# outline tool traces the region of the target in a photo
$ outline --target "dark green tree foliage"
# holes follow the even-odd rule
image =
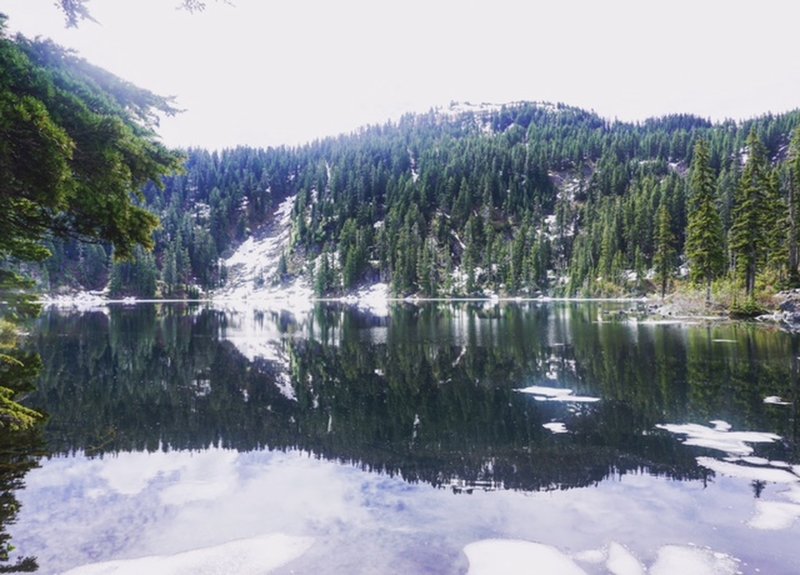
[[[800,201],[800,125],[795,130],[791,139],[788,173],[788,211],[787,215],[788,221],[788,252],[789,280],[792,285],[800,285],[800,276],[798,272],[799,255],[798,248],[798,218],[800,218],[800,209],[798,205]]]
[[[696,234],[689,243],[689,224],[700,204],[704,222],[712,205],[718,205],[724,239],[731,229],[742,170],[738,160],[750,130],[764,135],[765,157],[783,163],[787,144],[800,116],[796,112],[744,122],[715,124],[689,116],[670,116],[637,124],[605,121],[591,113],[561,105],[519,103],[492,111],[451,114],[440,112],[405,116],[397,123],[368,127],[355,133],[295,148],[233,149],[212,153],[201,150],[187,150],[186,173],[166,179],[163,195],[154,188],[145,189],[148,206],[159,215],[163,226],[155,233],[155,259],[160,282],[157,293],[179,294],[196,285],[206,290],[221,284],[220,260],[248,236],[270,231],[277,206],[292,197],[293,243],[285,248],[289,273],[314,276],[314,262],[321,253],[337,254],[329,263],[331,291],[350,290],[367,283],[386,280],[399,295],[462,295],[492,292],[517,295],[538,293],[597,295],[645,290],[649,286],[641,280],[654,265],[657,211],[663,200],[668,209],[676,244],[695,252]],[[704,139],[707,155],[702,172],[703,191],[719,198],[701,202],[692,184],[695,145]],[[77,283],[76,256],[71,246],[58,247],[71,279]],[[788,175],[777,191],[776,209],[788,206]],[[701,281],[724,274],[710,263]],[[790,269],[797,269],[774,258],[768,269]],[[48,271],[51,283],[63,281],[57,270]]]
[[[711,167],[708,146],[704,140],[699,140],[695,146],[692,167],[690,185],[691,190],[685,251],[690,267],[690,277],[694,282],[706,284],[706,299],[710,300],[711,282],[725,272],[725,260],[722,222],[715,198],[715,177]]]
[[[151,127],[159,112],[174,113],[169,101],[135,87],[48,42],[31,41],[21,36],[10,38],[5,34],[5,17],[0,14],[0,206],[0,299],[4,304],[0,311],[0,428],[15,429],[28,427],[41,418],[15,401],[25,381],[34,379],[38,358],[20,352],[15,327],[38,311],[28,291],[32,284],[17,272],[28,262],[40,262],[61,248],[75,248],[78,240],[96,243],[74,249],[76,281],[94,287],[104,283],[107,276],[107,252],[97,242],[107,242],[118,258],[130,257],[138,246],[153,247],[152,233],[158,218],[145,207],[141,187],[148,182],[160,182],[161,177],[179,166],[179,156],[160,145]]]
[[[151,298],[155,297],[158,273],[153,255],[141,248],[137,248],[130,260],[115,262],[112,268],[109,286],[110,295],[115,297],[124,296],[135,296],[145,298]]]
[[[0,573],[38,572],[38,562],[36,557],[21,555],[12,542],[9,529],[15,522],[21,507],[15,492],[23,488],[25,477],[30,470],[39,466],[39,460],[44,454],[41,428],[36,428],[31,430],[21,431],[14,434],[0,433]],[[15,560],[10,561],[12,554],[16,556]]]
[[[655,240],[656,250],[653,259],[656,279],[660,287],[661,298],[664,298],[667,290],[668,284],[674,273],[675,267],[676,251],[674,246],[675,242],[675,238],[672,232],[669,211],[666,203],[662,203],[658,211],[657,227]]]
[[[135,245],[153,246],[152,233],[157,223],[156,217],[137,202],[143,199],[139,189],[147,182],[159,182],[161,177],[177,167],[178,157],[158,143],[149,123],[155,119],[154,111],[174,112],[169,101],[134,87],[48,42],[31,41],[19,36],[12,41],[0,31],[0,200],[4,207],[0,215],[0,256],[41,261],[49,254],[40,242],[47,235],[111,242],[117,257],[129,257]]]
[[[652,431],[662,421],[705,421],[726,410],[751,427],[785,436],[786,441],[755,445],[759,456],[796,463],[796,426],[786,410],[765,408],[762,398],[768,395],[792,396],[798,379],[786,357],[792,353],[792,336],[779,331],[729,327],[689,330],[632,330],[628,324],[594,321],[603,305],[499,306],[489,310],[463,305],[426,305],[395,308],[388,324],[389,338],[369,336],[377,318],[338,305],[320,306],[302,326],[284,314],[266,313],[261,317],[266,333],[285,333],[279,344],[292,366],[262,358],[250,361],[220,336],[232,327],[224,313],[178,306],[113,307],[109,314],[46,314],[34,336],[46,363],[38,391],[32,399],[52,416],[46,439],[57,453],[87,452],[92,455],[133,450],[205,449],[212,445],[240,450],[298,450],[324,458],[432,484],[485,481],[510,489],[551,489],[593,485],[604,477],[646,472],[678,478],[707,476],[692,450],[676,449],[675,438]],[[555,368],[561,384],[579,393],[607,398],[573,414],[558,402],[540,402],[515,390],[522,382],[543,380]],[[542,425],[557,416],[572,432],[555,438]],[[570,338],[572,345],[554,347],[541,333]],[[740,346],[718,346],[713,337],[739,337]],[[288,378],[294,400],[280,393]],[[486,320],[491,320],[491,345],[487,345]],[[413,438],[411,426],[417,418],[421,422]],[[559,441],[558,457],[553,455],[553,441]]]
[[[747,157],[737,195],[733,213],[733,221],[730,233],[730,247],[734,260],[734,267],[737,277],[743,284],[746,294],[750,298],[754,296],[756,277],[766,263],[768,252],[768,231],[771,224],[770,218],[773,214],[771,202],[770,179],[770,170],[765,148],[754,129],[747,138]]]

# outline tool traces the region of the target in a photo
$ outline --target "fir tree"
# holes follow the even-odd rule
[[[715,201],[715,179],[709,163],[709,152],[705,140],[700,140],[695,144],[690,184],[691,188],[690,205],[686,235],[686,256],[689,262],[691,280],[697,283],[704,283],[706,287],[706,303],[710,302],[711,282],[725,271],[725,257],[723,247],[723,231],[721,217]]]
[[[734,260],[734,267],[736,275],[744,285],[746,296],[752,300],[755,292],[755,280],[764,263],[766,253],[767,241],[765,209],[769,178],[766,151],[756,132],[752,130],[747,139],[748,156],[737,193],[736,201],[733,212],[733,221],[730,232],[730,247]]]
[[[674,272],[676,252],[674,247],[675,239],[671,226],[669,211],[665,201],[662,203],[658,211],[656,234],[656,250],[653,258],[655,270],[656,279],[660,286],[660,292],[662,300],[665,296],[668,284]]]
[[[798,219],[800,215],[798,205],[800,201],[800,125],[795,130],[791,141],[788,174],[788,249],[789,283],[794,286],[800,285],[800,274],[798,274],[798,231]]]

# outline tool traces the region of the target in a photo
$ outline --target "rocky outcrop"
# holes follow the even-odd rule
[[[757,318],[762,321],[775,321],[791,331],[800,331],[800,289],[794,289],[780,292],[774,296],[776,311],[772,313]]]

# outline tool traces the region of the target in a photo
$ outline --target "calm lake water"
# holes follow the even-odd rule
[[[629,304],[570,303],[487,305],[466,303],[393,306],[386,317],[338,305],[320,306],[308,315],[172,305],[113,306],[93,312],[48,311],[40,320],[31,338],[45,365],[36,391],[26,403],[49,414],[42,457],[15,495],[22,506],[10,533],[20,554],[37,557],[41,573],[101,574],[134,573],[437,573],[788,574],[800,572],[800,465],[797,404],[800,338],[782,332],[738,324],[715,326],[655,324],[627,320],[614,312]]]

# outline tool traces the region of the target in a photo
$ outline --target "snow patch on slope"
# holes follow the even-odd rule
[[[300,277],[287,284],[279,284],[278,269],[281,256],[285,254],[290,246],[292,227],[291,215],[296,196],[290,196],[280,203],[275,212],[273,222],[267,228],[265,235],[261,238],[251,237],[241,244],[231,256],[223,261],[227,274],[227,284],[213,294],[214,300],[222,300],[233,303],[256,303],[261,309],[288,309],[294,311],[309,311],[313,304],[313,293],[307,281]]]

